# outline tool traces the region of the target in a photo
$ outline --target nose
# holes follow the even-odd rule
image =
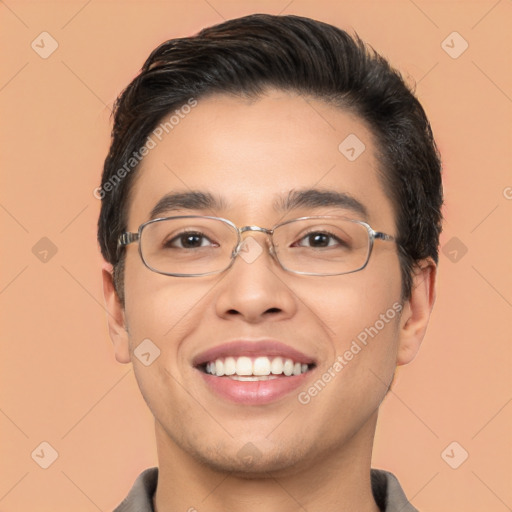
[[[219,289],[216,302],[216,312],[218,316],[227,319],[241,319],[250,323],[257,323],[265,321],[277,321],[291,318],[297,310],[297,298],[292,290],[286,284],[287,276],[285,272],[271,254],[269,248],[269,241],[264,232],[246,235],[240,246],[235,260],[232,266],[219,284]]]

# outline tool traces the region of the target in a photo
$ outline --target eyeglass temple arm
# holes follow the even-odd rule
[[[374,232],[374,238],[386,241],[396,241],[395,237],[382,232]]]
[[[139,233],[126,232],[122,234],[121,234],[118,239],[118,248],[122,246],[125,246],[130,244],[139,240]]]

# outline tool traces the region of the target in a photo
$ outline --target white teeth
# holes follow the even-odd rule
[[[216,359],[215,366],[216,367],[215,374],[217,376],[223,376],[224,374],[224,364],[222,360],[218,359],[217,361]]]
[[[271,373],[275,375],[278,375],[283,373],[283,360],[281,357],[277,357],[272,360],[271,367]]]
[[[224,371],[225,375],[234,375],[236,372],[236,362],[234,358],[232,357],[227,357],[224,362]]]
[[[236,361],[236,374],[240,376],[249,376],[253,374],[252,362],[250,358],[248,357],[239,357]]]
[[[246,356],[242,356],[237,358],[233,357],[220,358],[206,363],[205,368],[206,373],[220,377],[225,376],[230,376],[235,380],[248,380],[252,381],[273,379],[276,375],[295,376],[309,371],[309,365],[303,363],[295,362],[291,359],[284,359],[281,357],[272,357],[260,356],[253,359]]]
[[[239,376],[235,375],[231,377],[231,379],[239,381],[255,381],[270,380],[277,379],[277,377],[272,375],[264,376]]]
[[[254,360],[252,373],[256,376],[264,376],[270,374],[271,366],[269,359],[266,357],[259,357]]]
[[[293,373],[294,364],[292,360],[290,359],[286,359],[284,363],[283,372],[285,376],[291,376]]]

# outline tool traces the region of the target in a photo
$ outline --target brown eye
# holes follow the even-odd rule
[[[164,248],[173,248],[194,249],[207,246],[212,245],[211,241],[201,232],[184,232],[164,242],[163,245]]]
[[[330,233],[326,232],[319,231],[317,232],[310,232],[305,236],[300,239],[297,243],[297,245],[302,247],[321,248],[343,246],[347,244],[338,237]]]
[[[330,237],[331,236],[324,234],[326,233],[315,233],[307,236],[306,238],[310,246],[315,247],[325,247],[329,245]]]

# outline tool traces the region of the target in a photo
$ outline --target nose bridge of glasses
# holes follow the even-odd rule
[[[239,238],[238,243],[236,247],[233,252],[233,256],[238,255],[247,239],[247,237],[241,237],[245,233],[263,233],[268,237],[273,234],[273,230],[257,226],[251,225],[249,226],[244,226],[237,229],[239,234]],[[271,254],[273,253],[272,249],[272,245],[270,241],[268,248]]]
[[[272,234],[272,230],[265,228],[264,228],[257,226],[245,226],[238,228],[241,235],[242,234],[246,232],[260,232],[264,233],[268,235]]]

